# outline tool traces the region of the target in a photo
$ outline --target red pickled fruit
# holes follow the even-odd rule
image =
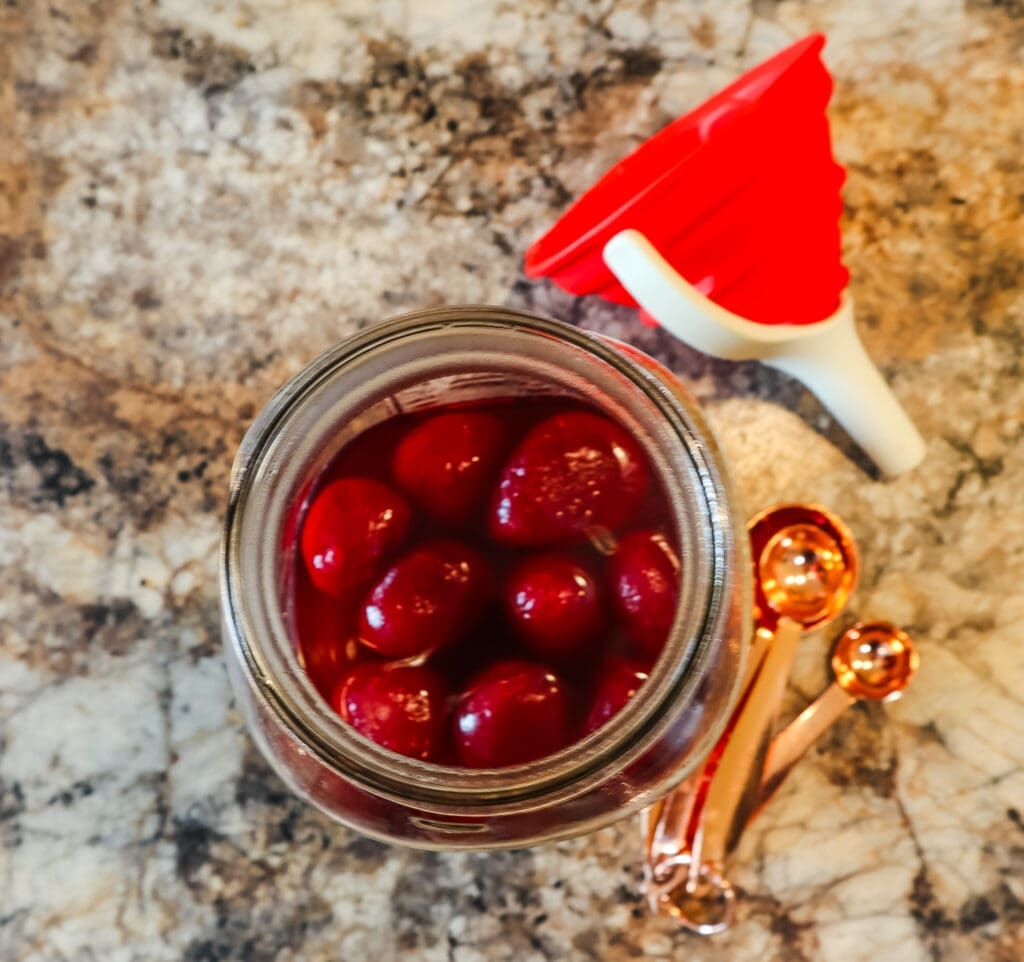
[[[478,411],[458,410],[433,416],[414,427],[397,446],[393,459],[393,473],[395,481],[408,497],[438,519],[460,525],[470,520],[482,504],[499,468],[504,448],[504,431],[502,423],[496,416]]]
[[[647,667],[642,663],[620,658],[612,658],[604,665],[598,677],[594,693],[584,726],[584,734],[588,734],[600,728],[623,709],[628,702],[639,690],[649,677]]]
[[[664,535],[651,531],[637,531],[622,537],[608,565],[614,605],[636,650],[643,656],[654,658],[660,652],[674,620],[679,590],[680,564],[675,552]]]
[[[336,687],[331,698],[331,707],[361,734],[384,747],[403,755],[427,761],[437,758],[444,748],[446,691],[444,682],[438,674],[424,667],[382,665],[375,663],[356,666]]]
[[[327,698],[348,665],[346,649],[349,638],[354,634],[352,606],[343,604],[319,591],[313,586],[305,570],[300,569],[295,572],[295,591],[292,607],[303,664],[315,687]]]
[[[504,603],[509,620],[525,644],[539,655],[556,660],[583,653],[590,642],[595,642],[600,626],[600,601],[597,583],[591,573],[572,558],[558,553],[548,553],[525,559],[509,575],[504,588]]]
[[[336,598],[343,598],[373,578],[380,563],[400,545],[409,528],[412,513],[404,498],[391,488],[374,480],[362,478],[347,478],[329,484],[315,498],[306,516],[301,533],[301,551],[309,576],[318,589]]]
[[[595,527],[618,528],[637,510],[647,488],[647,468],[642,450],[626,431],[605,417],[585,412],[555,414],[535,426],[520,443],[503,469],[490,516],[491,533],[496,540],[518,546],[538,546],[584,537]]]
[[[434,650],[455,641],[469,630],[482,611],[491,588],[488,566],[478,553],[456,541],[438,540],[424,545],[400,557],[372,589],[363,606],[360,617],[360,641],[368,647],[389,658],[404,658]]]
[[[331,692],[345,668],[347,663],[344,639],[340,636],[334,637],[318,633],[304,641],[302,647],[302,657],[304,666],[314,685],[325,696]]]
[[[455,715],[455,745],[459,760],[464,766],[476,768],[496,768],[525,763],[548,755],[565,746],[569,738],[569,718],[565,687],[559,678],[545,665],[519,660],[508,660],[495,663],[474,679],[459,700]]]

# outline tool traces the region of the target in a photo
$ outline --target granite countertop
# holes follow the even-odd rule
[[[182,0],[4,0],[0,15],[0,959],[22,962],[420,959],[483,962],[582,959],[1014,961],[1024,958],[1024,377],[1024,166],[1024,10],[1018,0],[839,2],[616,0],[545,2]],[[860,539],[866,567],[851,613],[905,624],[919,642],[923,669],[903,702],[849,711],[744,839],[732,876],[745,892],[739,925],[727,936],[702,942],[649,915],[638,893],[641,848],[635,820],[574,841],[514,853],[437,855],[390,849],[334,825],[287,794],[248,740],[229,693],[220,646],[215,554],[231,456],[247,425],[275,388],[332,341],[390,314],[455,301],[527,306],[626,339],[669,363],[705,403],[751,513],[779,499],[815,499],[841,512]],[[651,132],[790,40],[817,28],[830,34],[835,152],[846,168],[844,239],[863,338],[929,441],[925,464],[894,482],[880,482],[814,400],[794,383],[757,365],[711,361],[596,300],[577,301],[521,275],[522,250],[600,172]],[[827,637],[803,643],[789,698],[792,711],[824,687]]]

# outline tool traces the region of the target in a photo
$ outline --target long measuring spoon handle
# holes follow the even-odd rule
[[[701,822],[694,840],[694,854],[702,862],[723,863],[736,836],[736,826],[745,824],[749,810],[756,801],[750,789],[757,786],[764,767],[767,733],[772,731],[797,646],[803,627],[788,618],[782,618],[760,667],[745,695],[735,727],[712,775],[701,815]]]
[[[837,683],[833,682],[823,693],[773,739],[769,747],[762,775],[758,803],[760,809],[781,785],[797,762],[805,755],[821,736],[857,699],[845,692]]]

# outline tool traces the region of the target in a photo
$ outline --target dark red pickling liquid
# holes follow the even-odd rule
[[[640,446],[615,421],[579,402],[555,397],[489,401],[394,416],[359,435],[343,448],[317,483],[294,541],[288,606],[302,661],[322,697],[362,734],[397,752],[440,764],[490,769],[522,763],[553,753],[608,722],[638,690],[665,643],[678,594],[680,561],[667,500]]]

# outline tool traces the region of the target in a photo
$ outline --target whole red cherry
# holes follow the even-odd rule
[[[446,688],[443,678],[425,667],[391,666],[379,663],[366,663],[357,666],[336,686],[331,698],[332,708],[361,734],[384,747],[403,755],[427,761],[436,759],[444,748]]]
[[[470,410],[456,410],[432,416],[412,428],[395,449],[392,466],[395,482],[410,499],[436,517],[449,523],[462,525],[473,519],[482,505],[499,467],[505,444],[505,433],[501,419],[491,414]]]
[[[373,578],[382,562],[400,546],[409,528],[411,512],[404,498],[391,488],[374,480],[362,478],[346,478],[327,485],[315,498],[303,523],[300,548],[309,576],[318,589],[336,598],[344,598]]]
[[[592,573],[568,555],[550,552],[525,559],[510,572],[504,587],[504,603],[508,619],[524,643],[538,655],[558,661],[581,653],[596,643],[600,628],[601,608],[598,587]]]
[[[659,654],[674,620],[680,585],[680,562],[668,539],[662,534],[652,531],[639,531],[628,534],[621,539],[609,563],[609,572],[612,589],[612,601],[631,641],[639,654],[652,659]]]
[[[302,658],[304,666],[314,685],[325,697],[330,694],[348,664],[345,653],[344,637],[321,634],[305,636],[302,641]]]
[[[640,505],[648,484],[648,470],[642,450],[624,429],[605,417],[585,412],[569,412],[548,417],[529,431],[502,470],[490,512],[490,531],[497,541],[518,546],[538,546],[585,538],[596,528],[616,529],[627,522]]]
[[[603,665],[597,679],[589,710],[583,728],[584,735],[600,728],[622,709],[648,679],[649,674],[645,664],[621,658],[611,658]]]
[[[361,610],[359,637],[363,644],[387,658],[404,658],[441,648],[463,636],[472,626],[481,613],[491,591],[491,577],[486,561],[475,551],[455,541],[439,540],[425,544],[400,557],[371,590]]]
[[[520,660],[498,661],[475,678],[461,696],[455,714],[454,739],[458,757],[462,765],[474,768],[496,768],[525,763],[550,754],[565,746],[569,738],[569,720],[565,685],[546,665]]]
[[[295,590],[293,615],[303,665],[315,686],[327,699],[348,664],[346,649],[349,639],[354,636],[354,606],[339,601],[316,589],[303,569],[299,567],[295,574]]]

